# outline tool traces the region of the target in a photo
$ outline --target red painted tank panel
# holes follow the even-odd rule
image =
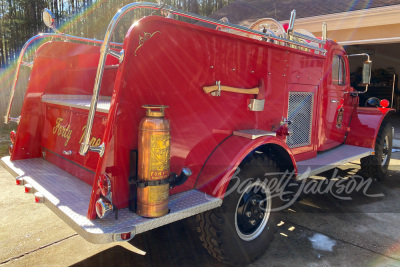
[[[98,153],[88,153],[87,156],[83,157],[79,154],[79,148],[83,138],[83,135],[87,120],[87,111],[79,109],[66,107],[52,104],[46,104],[46,109],[44,117],[44,122],[43,135],[41,145],[44,148],[80,166],[93,172],[95,171],[99,157]],[[93,146],[98,146],[102,143],[102,139],[106,123],[106,114],[97,112],[93,123],[97,126],[92,128],[91,142]],[[71,151],[72,155],[64,155],[63,152],[64,152]],[[92,184],[93,180],[89,180],[89,184]]]

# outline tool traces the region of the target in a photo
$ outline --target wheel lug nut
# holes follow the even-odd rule
[[[250,222],[250,224],[254,226],[256,223],[256,222],[257,221],[253,220],[248,221]]]
[[[263,218],[264,214],[262,213],[260,213],[259,218]]]
[[[256,205],[257,203],[257,201],[258,200],[254,199],[251,201],[252,205]]]
[[[247,217],[251,217],[252,213],[249,211],[245,213]]]

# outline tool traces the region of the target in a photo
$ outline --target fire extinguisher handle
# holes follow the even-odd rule
[[[175,177],[173,181],[171,182],[170,183],[170,188],[181,185],[187,181],[189,177],[190,176],[192,175],[192,171],[187,167],[183,167],[180,175],[178,177],[175,173],[171,173],[171,174],[175,174]]]

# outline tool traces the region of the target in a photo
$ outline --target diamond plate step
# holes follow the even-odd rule
[[[63,95],[51,94],[47,94],[42,96],[42,102],[60,105],[68,107],[72,107],[84,109],[89,110],[92,96],[88,95]],[[104,96],[100,96],[99,101],[98,99],[97,107],[96,111],[104,113],[108,113],[110,108],[111,97]]]
[[[217,207],[222,204],[222,200],[208,195],[202,192],[195,190],[188,191],[171,196],[169,205],[170,213],[160,218],[150,219],[141,217],[131,212],[126,208],[118,211],[118,220],[115,220],[114,213],[104,219],[89,220],[86,217],[92,187],[61,169],[41,158],[21,160],[11,162],[9,157],[4,157],[0,159],[2,164],[13,176],[23,178],[24,183],[28,183],[33,186],[34,192],[41,192],[44,197],[44,203],[55,213],[75,230],[79,234],[88,241],[92,243],[107,243],[119,241],[119,233],[125,233],[130,232],[132,237],[137,234],[168,224]]]
[[[362,147],[347,145],[341,145],[327,151],[321,152],[318,153],[316,158],[311,159],[297,162],[298,172],[298,179],[301,180],[309,177],[323,172],[340,166],[349,162],[371,155],[374,150],[375,149]]]

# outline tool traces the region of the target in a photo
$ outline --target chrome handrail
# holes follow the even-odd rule
[[[65,34],[45,33],[41,33],[31,38],[26,42],[21,50],[17,63],[11,90],[10,96],[6,113],[4,117],[4,123],[7,124],[11,121],[19,123],[21,117],[15,118],[10,118],[10,114],[15,93],[16,88],[18,81],[20,69],[22,65],[32,68],[33,63],[29,62],[23,62],[23,58],[28,48],[31,44],[37,40],[45,38],[57,38],[64,39],[70,41],[78,41],[97,44],[102,44],[102,41],[94,39],[79,37]],[[112,46],[122,47],[122,43],[111,43]]]
[[[107,54],[113,54],[109,50],[109,46],[110,40],[116,26],[121,18],[129,11],[140,8],[145,8],[159,10],[164,10],[173,14],[224,27],[246,33],[248,33],[262,37],[275,40],[289,44],[300,46],[324,53],[326,53],[325,49],[283,38],[282,38],[270,33],[264,33],[241,26],[232,24],[217,20],[212,19],[188,12],[175,9],[170,6],[161,5],[153,3],[139,2],[141,3],[136,2],[127,5],[120,9],[114,16],[108,26],[103,43],[100,50],[100,56],[99,63],[96,74],[94,89],[85,130],[83,139],[79,152],[83,157],[89,150],[99,152],[101,157],[103,155],[105,146],[97,147],[90,147],[89,142],[92,129],[95,112],[97,105],[100,88]],[[304,39],[316,42],[322,44],[326,43],[316,38],[308,37]]]

